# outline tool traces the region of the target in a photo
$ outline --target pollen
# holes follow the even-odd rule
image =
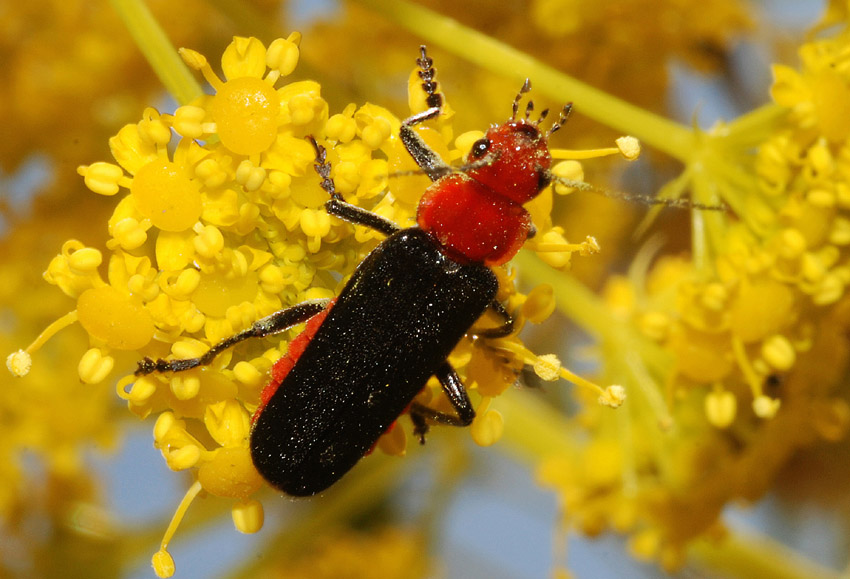
[[[124,173],[121,167],[112,163],[101,162],[97,162],[87,166],[82,166],[78,168],[78,173],[84,177],[86,186],[95,193],[106,196],[112,196],[119,192],[120,188],[119,186],[124,180]]]
[[[780,408],[781,401],[777,399],[773,399],[763,395],[755,398],[752,405],[755,415],[764,419],[769,419],[774,417]]]
[[[294,32],[286,39],[279,38],[271,42],[266,53],[266,66],[280,76],[287,76],[295,70],[299,61],[300,53],[299,47],[301,36],[299,32]]]
[[[177,108],[174,114],[173,127],[177,133],[186,138],[195,139],[201,138],[207,131],[204,125],[207,115],[207,111],[202,107],[190,105],[186,105]]]
[[[253,499],[236,502],[231,511],[234,526],[239,533],[248,534],[253,534],[261,530],[264,524],[264,510],[262,504],[258,501]]]
[[[625,402],[626,396],[625,388],[619,385],[611,385],[606,388],[603,394],[599,397],[598,401],[601,405],[613,408],[618,408]]]
[[[616,139],[615,141],[617,147],[624,158],[631,161],[636,159],[640,156],[641,150],[641,146],[639,140],[634,137],[628,136],[624,136]]]
[[[19,377],[25,376],[30,370],[32,366],[32,358],[29,353],[23,350],[19,350],[7,356],[6,363],[7,367],[12,374]]]
[[[560,377],[561,363],[559,359],[553,354],[539,356],[533,366],[534,372],[542,379],[546,381],[552,381],[556,380]]]
[[[711,424],[717,428],[724,429],[731,425],[735,419],[737,406],[737,398],[730,392],[717,389],[705,396],[705,414]]]
[[[482,410],[479,408],[478,413],[471,426],[471,435],[474,442],[478,445],[484,447],[491,446],[500,440],[504,431],[504,419],[501,413],[496,410]]]
[[[172,556],[164,549],[161,549],[156,552],[152,558],[152,566],[157,577],[165,579],[173,576],[176,569],[175,563]]]
[[[91,348],[82,357],[78,365],[78,372],[81,380],[86,383],[91,384],[96,384],[102,382],[111,372],[114,366],[114,360],[111,356],[105,355],[101,349],[97,348]]]
[[[774,335],[763,341],[761,350],[763,359],[774,369],[783,372],[790,370],[794,366],[796,359],[796,351],[790,341],[785,337],[781,335]]]

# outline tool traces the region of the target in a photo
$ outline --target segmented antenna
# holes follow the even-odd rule
[[[519,109],[519,103],[523,95],[527,93],[531,90],[531,84],[530,79],[526,78],[520,90],[517,94],[513,102],[512,107],[512,112],[511,121],[515,120]],[[527,112],[526,117],[527,119],[528,114]]]
[[[724,203],[713,205],[705,204],[682,198],[671,199],[654,197],[647,195],[599,188],[582,181],[572,180],[549,173],[551,182],[582,191],[600,194],[606,197],[630,202],[639,203],[650,206],[661,206],[682,209],[693,209],[715,211],[728,211],[728,206]]]
[[[439,108],[442,104],[442,97],[436,92],[438,84],[434,79],[436,75],[436,71],[433,67],[433,60],[427,54],[425,45],[420,45],[420,57],[415,60],[420,69],[418,73],[423,82],[421,86],[426,95],[426,103],[429,108]]]
[[[568,102],[563,108],[560,113],[559,118],[552,126],[547,132],[545,136],[547,140],[551,135],[562,127],[567,121],[571,112],[572,108],[572,102]]]

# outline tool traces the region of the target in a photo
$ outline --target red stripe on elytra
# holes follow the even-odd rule
[[[271,370],[271,379],[261,392],[260,403],[251,420],[251,424],[255,422],[297,361],[329,313],[336,300],[332,299],[324,310],[311,317],[306,323],[305,329],[290,342],[285,355],[275,362]]]

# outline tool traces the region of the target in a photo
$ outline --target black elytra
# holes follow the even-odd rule
[[[297,496],[311,495],[326,489],[351,469],[407,407],[494,298],[499,285],[493,272],[483,265],[461,265],[444,256],[428,235],[415,227],[397,232],[383,242],[361,262],[321,326],[256,421],[251,434],[251,452],[255,466],[263,477],[285,493]]]

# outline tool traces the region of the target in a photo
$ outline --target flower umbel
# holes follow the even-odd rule
[[[540,470],[542,480],[561,492],[566,521],[590,535],[609,527],[631,534],[630,550],[638,559],[654,559],[671,571],[684,564],[686,547],[696,538],[722,535],[721,511],[730,500],[759,498],[793,453],[820,440],[833,442],[844,438],[850,426],[850,408],[839,386],[848,361],[846,287],[850,281],[847,249],[848,169],[846,109],[850,100],[847,31],[832,38],[813,40],[801,47],[802,71],[775,65],[772,96],[787,112],[770,104],[738,120],[694,136],[697,149],[680,153],[688,168],[661,193],[679,196],[688,184],[696,194],[719,194],[738,214],[695,212],[694,257],[656,256],[660,246],[649,242],[635,260],[628,275],[609,278],[605,291],[606,313],[594,322],[603,334],[607,377],[627,385],[631,394],[627,412],[608,416],[589,404],[582,418],[594,435],[574,460],[593,467],[577,470],[561,457],[545,461]]]
[[[347,199],[405,227],[414,223],[422,175],[417,175],[398,136],[400,121],[386,109],[369,104],[331,115],[317,83],[305,80],[277,86],[296,67],[301,36],[295,33],[265,46],[255,38],[235,38],[222,55],[222,80],[202,55],[186,48],[179,52],[189,66],[200,71],[215,91],[164,115],[149,107],[138,123],[126,126],[109,142],[115,162],[99,162],[78,168],[88,187],[96,194],[121,197],[108,223],[108,276],[101,277],[102,252],[70,239],[49,266],[45,278],[78,302],[76,310],[55,323],[25,353],[10,356],[9,367],[19,375],[27,372],[27,358],[49,335],[78,320],[91,342],[78,367],[83,382],[102,383],[127,356],[182,359],[199,357],[219,342],[251,326],[257,320],[292,304],[336,295],[350,272],[379,241],[376,232],[331,218],[323,207],[328,197],[313,170],[316,153],[306,136],[315,136],[326,149],[337,191]],[[233,521],[241,532],[256,532],[262,525],[262,505],[250,497],[262,484],[248,449],[251,415],[257,410],[270,368],[288,350],[284,335],[243,343],[218,355],[211,364],[186,371],[122,377],[117,383],[118,394],[139,418],[157,414],[153,438],[171,470],[192,470],[197,478],[181,504],[153,562],[161,577],[174,572],[167,546],[185,510],[199,491],[234,500]],[[616,388],[606,391],[564,369],[553,356],[535,356],[515,337],[526,321],[541,323],[553,310],[552,291],[543,285],[525,295],[517,292],[507,271],[499,268],[500,300],[517,319],[511,335],[495,340],[465,339],[449,358],[482,403],[470,434],[481,446],[495,443],[502,433],[502,418],[490,401],[515,382],[520,369],[527,363],[546,381],[564,377],[595,390],[603,404],[618,406],[624,397]],[[540,236],[531,246],[555,267],[567,268],[571,252],[595,253],[599,248],[594,239],[571,245],[551,222],[552,191],[550,187],[529,205]],[[426,143],[448,159],[462,158],[481,133],[464,134],[452,140],[451,111],[446,106],[438,119],[416,129]],[[416,400],[437,409],[450,410],[439,383],[433,379]],[[394,427],[377,445],[390,454],[404,454],[404,431]],[[634,155],[635,146],[629,142],[617,148],[576,155],[583,158],[608,154]],[[411,81],[412,113],[426,109],[419,82]],[[480,323],[483,328],[496,322],[488,315]]]

